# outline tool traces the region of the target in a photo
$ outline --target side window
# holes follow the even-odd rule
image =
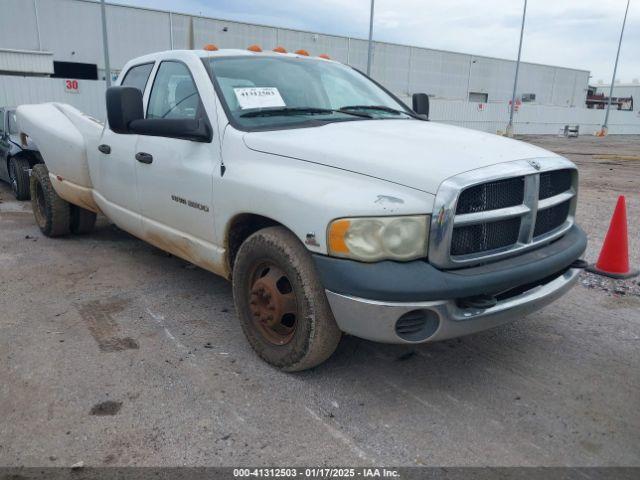
[[[171,61],[165,61],[160,64],[154,80],[147,108],[147,118],[188,119],[196,119],[200,112],[200,98],[193,80],[187,66],[182,63]]]
[[[13,134],[18,134],[18,130],[17,123],[16,114],[15,110],[11,110],[8,114],[8,133]]]
[[[150,74],[153,67],[153,63],[146,64],[135,66],[129,69],[124,78],[121,84],[123,86],[129,86],[137,88],[143,92],[144,92],[146,84],[148,80]]]

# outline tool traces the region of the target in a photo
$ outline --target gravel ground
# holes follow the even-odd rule
[[[120,231],[102,219],[92,235],[52,240],[42,236],[34,223],[29,204],[12,201],[7,185],[1,184],[0,199],[0,466],[113,465],[406,465],[640,466],[640,296],[638,279],[621,282],[588,275],[565,297],[542,311],[497,329],[460,339],[415,347],[382,345],[350,337],[344,338],[336,354],[322,366],[300,374],[285,374],[268,367],[252,353],[235,318],[230,286],[224,280],[164,253]],[[562,153],[578,163],[581,172],[578,220],[590,237],[587,260],[595,261],[618,194],[627,194],[632,264],[640,267],[640,159],[640,138],[611,136],[605,139],[583,138],[530,137],[526,140]]]

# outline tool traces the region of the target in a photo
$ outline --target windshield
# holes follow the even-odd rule
[[[263,129],[311,125],[337,121],[384,119],[412,119],[412,113],[407,111],[407,107],[400,103],[363,75],[348,66],[328,61],[294,57],[247,56],[243,57],[209,58],[212,72],[233,122],[247,129]]]
[[[11,111],[9,111],[8,116],[8,121],[9,133],[12,134],[18,134],[18,130],[17,125],[15,109]]]

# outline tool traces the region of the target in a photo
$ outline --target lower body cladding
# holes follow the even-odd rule
[[[448,271],[438,270],[426,262],[381,262],[375,265],[316,256],[316,264],[327,293],[327,297],[338,326],[346,333],[370,340],[387,343],[422,343],[458,337],[488,329],[525,316],[558,299],[576,283],[581,268],[574,268],[586,247],[586,235],[575,225],[564,237],[550,244],[519,256],[482,266]]]

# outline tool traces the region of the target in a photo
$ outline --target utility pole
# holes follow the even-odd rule
[[[101,12],[102,30],[103,44],[104,56],[105,76],[106,84],[107,88],[111,86],[111,77],[109,57],[108,42],[107,26],[106,21],[106,13],[105,0],[101,0]]]
[[[602,128],[598,135],[601,136],[606,136],[608,132],[608,124],[610,109],[612,101],[613,91],[616,78],[618,64],[622,41],[628,12],[630,3],[630,0],[627,0],[627,4],[624,17],[618,45],[617,53],[614,66],[613,75],[611,82],[604,123],[603,122]]]
[[[373,47],[372,40],[373,33],[374,13],[374,0],[371,0],[370,13],[369,38],[368,36],[368,49],[367,70],[366,72],[369,77],[371,74],[372,52]]]
[[[510,113],[509,122],[506,131],[507,136],[513,136],[513,119],[515,107],[517,86],[521,56],[525,23],[527,4],[527,0],[524,0],[524,4],[520,36],[517,60],[514,81],[511,104],[510,109]]]

